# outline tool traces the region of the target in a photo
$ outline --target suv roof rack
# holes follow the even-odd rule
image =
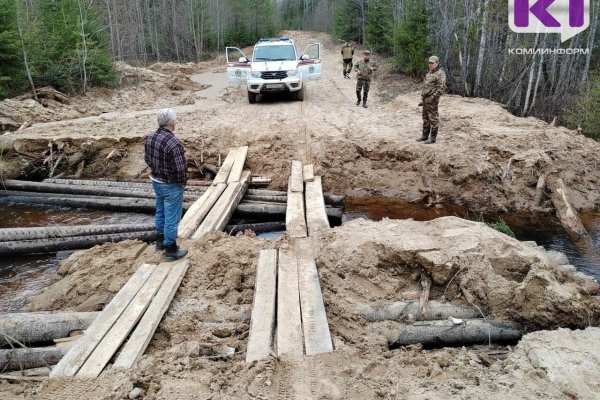
[[[283,41],[289,41],[291,40],[287,37],[282,37],[278,38],[260,38],[258,42],[260,43],[262,42],[266,42]]]

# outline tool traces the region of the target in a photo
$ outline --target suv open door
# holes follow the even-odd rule
[[[241,83],[245,83],[247,80],[247,76],[250,72],[251,68],[251,62],[239,48],[231,47],[226,47],[227,72],[229,84],[232,85],[237,85]]]
[[[316,80],[321,79],[322,69],[321,61],[322,45],[319,43],[315,43],[309,45],[299,59],[298,68],[304,80]]]

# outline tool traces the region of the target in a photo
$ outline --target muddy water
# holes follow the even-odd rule
[[[24,257],[0,259],[0,311],[15,311],[21,309],[26,303],[27,297],[52,282],[54,276],[61,257],[54,254],[44,254]],[[153,222],[151,216],[140,214],[121,214],[99,211],[72,209],[54,209],[32,206],[20,206],[5,204],[0,204],[0,228],[30,227],[60,225],[112,224],[132,224]]]
[[[558,221],[553,215],[525,213],[521,214],[493,215],[483,215],[485,222],[496,222],[502,218],[512,230],[516,238],[523,241],[533,241],[549,250],[557,250],[566,254],[571,264],[575,265],[578,269],[600,280],[600,228],[600,213],[585,213],[580,215],[582,221],[588,230],[593,242],[592,246],[574,244]],[[419,203],[412,203],[400,200],[375,197],[367,198],[346,198],[343,222],[358,218],[365,218],[375,220],[380,220],[385,217],[393,219],[406,219],[410,218],[420,221],[426,221],[445,216],[456,216],[468,219],[478,219],[476,215],[463,208],[455,206],[445,206],[441,208],[429,208]]]

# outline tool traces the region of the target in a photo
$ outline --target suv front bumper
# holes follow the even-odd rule
[[[280,80],[273,80],[258,78],[253,78],[249,76],[247,82],[248,91],[256,94],[267,93],[271,93],[294,92],[300,90],[302,87],[302,78],[299,76],[290,77]]]

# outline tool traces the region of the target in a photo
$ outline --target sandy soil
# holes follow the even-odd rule
[[[272,177],[276,188],[285,186],[289,160],[293,157],[315,162],[318,173],[324,174],[325,190],[348,194],[375,194],[412,199],[419,197],[419,189],[430,189],[443,196],[445,202],[465,205],[478,211],[527,210],[531,208],[537,179],[541,174],[558,171],[570,189],[570,198],[579,210],[596,209],[600,202],[597,186],[600,176],[600,144],[571,130],[551,126],[538,119],[513,117],[498,104],[482,99],[471,99],[448,95],[441,100],[441,131],[439,145],[425,146],[415,142],[421,128],[418,84],[408,79],[391,74],[391,66],[384,62],[372,85],[370,108],[355,107],[354,80],[343,79],[337,48],[324,33],[286,32],[297,40],[300,51],[310,42],[321,41],[325,44],[323,80],[309,83],[306,101],[298,102],[279,97],[270,98],[253,105],[248,104],[244,88],[225,88],[226,81],[224,60],[218,58],[206,63],[183,65],[168,63],[129,73],[143,82],[115,92],[112,100],[103,100],[94,93],[76,99],[91,115],[101,109],[108,112],[101,115],[43,123],[51,118],[36,110],[22,118],[35,116],[37,123],[22,132],[0,136],[0,148],[13,149],[25,157],[46,152],[48,141],[65,142],[75,149],[84,147],[87,160],[84,176],[139,176],[144,170],[141,144],[145,135],[154,128],[154,108],[170,105],[179,111],[179,135],[184,139],[190,159],[199,159],[201,148],[206,155],[226,154],[229,146],[250,145],[249,164],[253,172]],[[186,75],[201,85],[212,83],[212,88],[205,92],[191,85],[182,91],[165,90],[166,82]],[[103,160],[116,147],[124,156],[107,162],[94,163],[97,158]],[[19,169],[6,167],[8,175],[19,175]]]
[[[69,399],[72,392],[87,399],[125,398],[135,386],[143,389],[147,399],[430,399],[434,398],[463,399],[560,399],[571,398],[592,399],[598,388],[600,360],[596,350],[600,344],[600,329],[539,331],[526,336],[516,347],[486,346],[424,350],[419,345],[390,351],[385,335],[399,325],[397,321],[367,323],[359,314],[360,306],[390,303],[410,296],[417,290],[420,270],[430,271],[434,282],[431,298],[478,305],[487,316],[517,322],[526,329],[582,328],[600,322],[600,298],[587,295],[571,278],[552,263],[545,251],[503,235],[482,224],[449,217],[426,223],[392,220],[377,222],[357,220],[315,238],[317,261],[335,352],[299,360],[282,357],[248,364],[244,361],[257,260],[260,249],[284,245],[285,238],[263,242],[251,236],[230,237],[219,233],[189,244],[191,267],[139,366],[129,371],[106,370],[100,378],[89,381],[61,379],[32,384],[0,384],[0,395],[9,393],[17,398]],[[142,261],[158,261],[155,249],[133,242],[102,246],[75,254],[61,264],[58,281],[31,299],[30,309],[96,309],[111,298]],[[215,358],[214,353],[226,346],[237,349],[233,358]]]

